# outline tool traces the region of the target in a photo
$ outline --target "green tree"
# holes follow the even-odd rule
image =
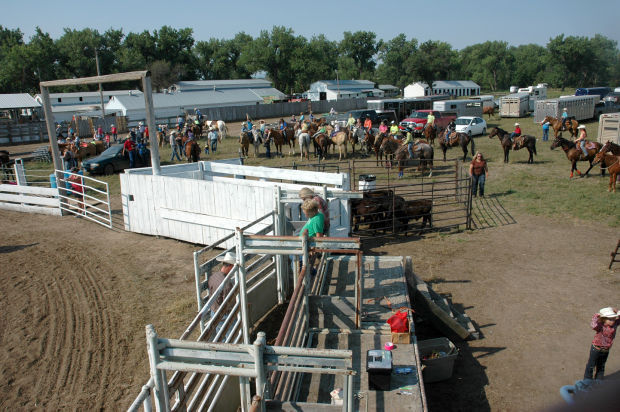
[[[511,79],[511,71],[514,59],[507,46],[507,42],[501,41],[489,41],[482,43],[467,47],[460,51],[463,74],[482,86],[482,87],[495,91],[509,87]]]
[[[589,48],[588,39],[584,37],[569,36],[565,38],[562,34],[550,40],[547,46],[549,52],[548,59],[548,63],[551,69],[548,75],[549,82],[554,86],[564,88],[570,85],[581,87],[585,81],[584,70],[589,63],[590,59],[594,59],[594,53]]]
[[[534,44],[528,44],[515,47],[510,49],[512,56],[513,65],[511,81],[513,84],[523,86],[534,85],[544,80],[548,57],[548,52],[544,47]]]
[[[225,79],[249,78],[251,74],[244,65],[239,62],[240,55],[245,44],[252,42],[252,37],[242,32],[236,35],[232,40],[225,40],[212,38],[208,41],[199,41],[194,48],[194,52],[197,62],[197,72],[199,78],[212,80]]]
[[[435,80],[449,80],[453,71],[456,67],[456,63],[458,54],[453,50],[450,44],[443,42],[430,40],[420,44],[416,53],[409,57],[407,65],[411,67],[415,77],[423,81],[427,84],[432,87]]]
[[[378,49],[378,54],[380,62],[376,70],[375,79],[378,83],[385,83],[394,85],[402,89],[414,80],[414,74],[409,59],[416,53],[418,43],[416,39],[407,40],[406,35],[402,33],[387,42],[380,42]]]
[[[343,61],[338,63],[339,69],[348,75],[351,69],[351,62],[353,62],[353,66],[357,72],[355,76],[357,79],[368,78],[373,76],[376,64],[374,57],[378,50],[378,46],[376,40],[376,34],[369,31],[359,31],[352,33],[345,30],[343,40],[339,43],[340,57]]]
[[[296,75],[294,88],[286,91],[302,91],[307,90],[312,82],[323,79],[331,79],[336,77],[338,50],[338,43],[327,40],[323,34],[313,37],[301,47],[296,50],[291,61],[291,67]]]

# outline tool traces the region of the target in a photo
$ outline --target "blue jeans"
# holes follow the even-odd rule
[[[549,129],[543,129],[543,133],[542,140],[544,141],[548,141],[548,137]]]
[[[134,168],[135,166],[135,151],[133,150],[129,151],[128,150],[129,160],[129,168]]]
[[[585,157],[589,156],[585,146],[586,144],[586,143],[583,139],[580,143],[580,147]]]
[[[213,139],[212,141],[211,139],[211,150],[214,154],[216,152],[217,148],[218,141],[217,139]]]
[[[172,147],[172,152],[170,160],[172,162],[176,155],[176,158],[180,161],[182,160],[180,156],[179,157],[178,146],[177,144],[174,144],[170,147]]]
[[[477,175],[473,174],[472,176],[473,190],[473,196],[477,196],[478,189],[479,189],[479,193],[481,197],[484,196],[484,186],[486,178],[486,176],[483,172],[483,174]]]
[[[519,136],[518,135],[518,134],[514,132],[513,131],[510,135],[511,142],[514,138],[515,137]]]
[[[604,352],[597,349],[592,345],[590,350],[590,354],[584,375],[584,379],[593,379],[594,367],[596,370],[595,379],[603,379],[604,375],[605,365],[609,352],[607,351]]]
[[[411,159],[415,158],[414,157],[412,149],[413,145],[413,143],[408,143],[407,148],[408,151]]]

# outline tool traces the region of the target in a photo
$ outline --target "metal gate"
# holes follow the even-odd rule
[[[112,228],[112,221],[108,183],[86,176],[77,173],[73,173],[65,171],[56,170],[56,176],[62,176],[57,183],[60,202],[60,208],[63,213],[69,213],[89,220],[107,227]]]

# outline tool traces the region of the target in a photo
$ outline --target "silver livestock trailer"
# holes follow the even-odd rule
[[[443,112],[457,112],[457,117],[466,116],[472,116],[481,117],[483,113],[483,103],[481,100],[467,99],[461,100],[442,100],[433,102],[433,110]]]
[[[560,98],[543,100],[537,102],[534,118],[534,122],[541,122],[546,116],[550,116],[558,118],[560,117],[564,108],[566,108],[569,116],[573,117],[578,121],[590,119],[594,117],[594,112],[595,104],[598,100],[598,96],[565,96]]]
[[[516,93],[501,97],[500,100],[500,117],[514,117],[518,118],[527,116],[529,112],[529,101],[530,97],[528,92],[524,92],[520,93]]]
[[[598,142],[603,144],[608,141],[612,141],[613,143],[620,144],[620,113],[609,113],[600,115],[599,120],[598,138]]]

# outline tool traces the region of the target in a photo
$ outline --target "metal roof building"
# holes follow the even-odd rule
[[[324,100],[332,100],[371,97],[384,97],[384,91],[376,88],[374,82],[366,80],[320,80],[322,81],[313,82],[307,92],[308,99],[315,101]]]
[[[437,94],[445,94],[458,97],[459,96],[475,96],[480,94],[480,86],[474,82],[469,80],[453,80],[447,81],[439,80],[434,82],[432,89],[424,82],[416,82],[405,87],[404,90],[404,97],[419,97]]]
[[[169,87],[169,92],[181,92],[206,90],[229,89],[237,89],[248,88],[252,89],[265,88],[272,88],[272,85],[270,81],[265,79],[235,79],[231,80],[209,80],[187,81],[181,81],[176,83]]]
[[[37,101],[30,95],[26,93],[20,93],[18,94],[0,94],[0,110],[14,109],[31,108],[38,108],[42,105]]]

